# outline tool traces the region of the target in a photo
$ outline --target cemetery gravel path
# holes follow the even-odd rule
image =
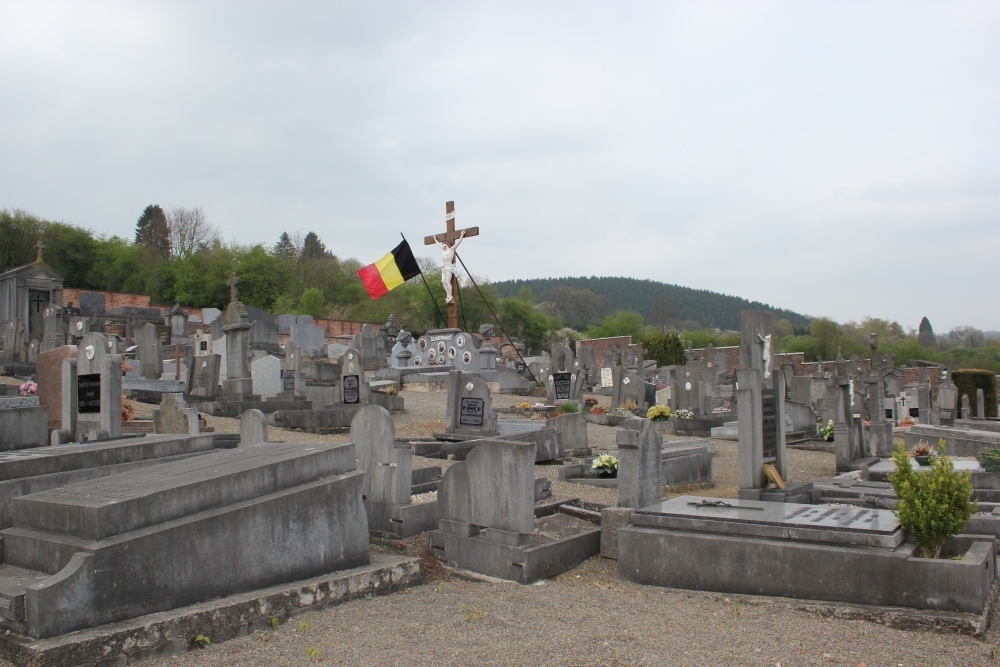
[[[990,629],[984,641],[953,634],[903,631],[864,621],[828,619],[793,608],[780,601],[734,599],[719,594],[641,586],[617,578],[615,561],[596,557],[560,576],[532,586],[468,579],[425,558],[430,565],[428,583],[405,591],[297,615],[274,631],[261,632],[179,655],[155,658],[137,663],[146,667],[262,667],[319,664],[338,665],[559,665],[571,666],[623,665],[763,665],[900,666],[1000,665],[1000,630]],[[442,393],[403,392],[407,411],[395,416],[398,437],[429,437],[443,428],[444,402]],[[716,487],[694,493],[734,498],[736,489],[736,444],[718,439],[714,461]],[[788,450],[790,479],[806,481],[833,474],[834,456],[824,452]],[[594,502],[615,503],[614,491],[559,482],[551,467],[537,466],[536,475],[550,477],[556,498],[577,497]],[[347,434],[321,436],[271,427],[272,440],[347,442]],[[591,446],[601,451],[614,451],[614,428],[587,426]],[[426,536],[418,536],[399,544],[412,555],[426,554]],[[238,431],[238,420],[209,417],[208,424],[221,432]],[[525,399],[503,395],[493,398],[497,407],[513,406]],[[450,465],[447,461],[415,457],[414,465]],[[139,405],[138,418],[151,416],[153,406]]]
[[[617,579],[614,560],[595,558],[577,568],[537,586],[462,580],[445,570],[435,573],[427,584],[398,593],[297,615],[274,631],[262,632],[180,655],[141,661],[144,667],[264,667],[314,664],[375,666],[444,665],[620,666],[643,665],[695,666],[732,665],[792,667],[801,665],[909,667],[999,665],[991,656],[999,643],[995,630],[984,641],[959,635],[897,630],[869,622],[828,619],[774,601],[748,602],[717,594],[642,586]]]

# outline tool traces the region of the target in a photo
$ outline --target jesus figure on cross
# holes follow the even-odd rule
[[[456,273],[457,269],[456,258],[457,249],[465,235],[464,229],[455,241],[453,245],[449,245],[446,241],[439,241],[438,244],[442,249],[443,254],[442,265],[442,282],[445,290],[446,298],[446,304],[450,303],[454,300],[452,286],[452,278]]]

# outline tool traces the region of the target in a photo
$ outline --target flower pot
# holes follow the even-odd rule
[[[600,478],[617,478],[617,471],[612,471],[602,470],[597,472]]]
[[[920,466],[930,466],[931,464],[932,455],[919,455],[914,457]]]

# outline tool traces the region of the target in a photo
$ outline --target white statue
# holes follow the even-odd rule
[[[450,245],[446,242],[437,242],[442,249],[443,254],[442,265],[442,282],[445,290],[446,298],[446,304],[451,303],[454,299],[452,288],[452,277],[455,273],[457,269],[456,264],[456,251],[461,242],[464,237],[465,231],[463,230],[454,245]]]

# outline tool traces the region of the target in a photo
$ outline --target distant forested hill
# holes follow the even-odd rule
[[[528,288],[539,302],[551,301],[569,326],[584,328],[590,324],[597,324],[603,316],[615,311],[631,309],[641,313],[646,324],[672,324],[686,327],[715,327],[726,330],[740,330],[740,311],[746,309],[770,311],[779,319],[787,319],[793,327],[808,327],[810,318],[801,314],[733,296],[654,281],[622,277],[570,277],[505,281],[492,284],[502,297],[516,296],[521,289]]]

